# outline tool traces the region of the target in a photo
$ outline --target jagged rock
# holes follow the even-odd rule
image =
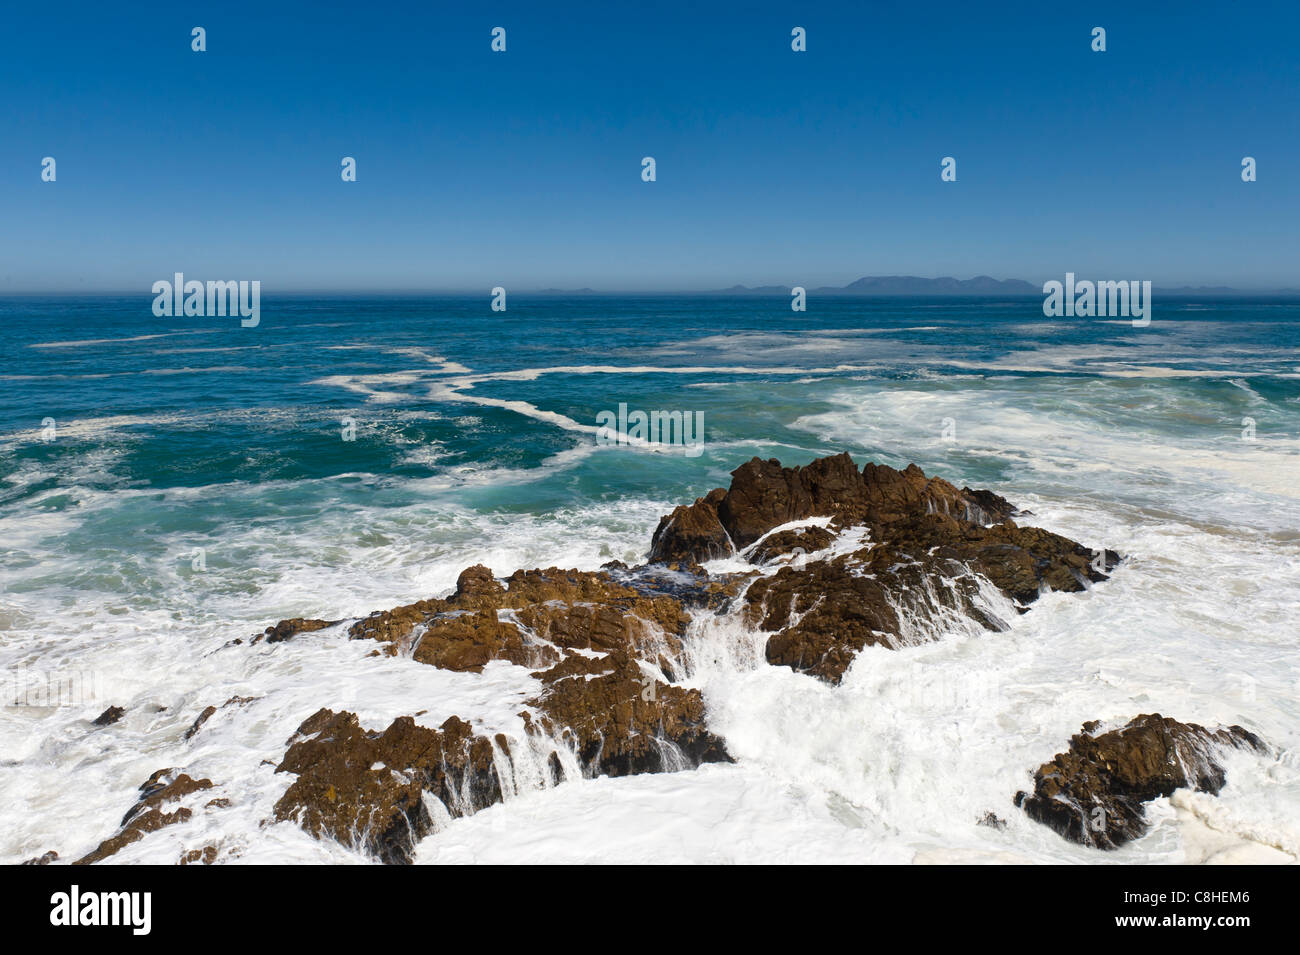
[[[836,535],[827,528],[813,526],[777,532],[761,539],[749,556],[751,562],[757,564],[765,564],[779,557],[797,553],[805,555],[823,550],[832,544]]]
[[[190,808],[180,807],[170,812],[165,811],[165,804],[173,803],[192,793],[212,788],[213,784],[209,779],[194,780],[188,775],[169,768],[156,771],[140,788],[141,796],[123,817],[118,833],[104,841],[92,852],[75,861],[73,865],[84,865],[101,861],[142,838],[149,833],[192,817]]]
[[[719,487],[690,505],[677,506],[672,513],[662,518],[652,538],[650,561],[663,563],[696,562],[726,556],[734,550],[731,540],[719,519],[717,507],[727,493]]]
[[[556,569],[517,571],[501,585],[485,567],[474,566],[461,573],[456,592],[447,598],[427,600],[371,615],[355,623],[348,633],[355,639],[374,639],[389,644],[398,652],[410,652],[417,661],[455,670],[479,671],[494,658],[531,668],[547,667],[561,659],[557,648],[607,650],[622,649],[630,653],[675,654],[680,650],[680,637],[689,619],[680,601],[669,596],[644,594],[606,573]]]
[[[793,469],[755,458],[735,470],[729,490],[718,489],[661,521],[651,551],[651,560],[707,558],[716,554],[717,534],[706,535],[713,543],[691,550],[701,535],[692,531],[716,521],[721,533],[741,549],[758,541],[748,559],[759,566],[801,549],[805,555],[825,550],[840,532],[856,526],[866,529],[868,542],[854,552],[823,560],[790,562],[772,575],[757,578],[744,594],[744,610],[748,622],[774,634],[765,650],[768,661],[838,683],[857,653],[870,644],[894,648],[929,637],[952,613],[961,615],[992,631],[1008,626],[979,607],[976,570],[1022,608],[1047,590],[1079,591],[1106,577],[1120,559],[1114,551],[1094,552],[1058,534],[1014,523],[1015,506],[990,490],[961,489],[912,465],[902,471],[868,462],[860,473],[846,453]],[[768,532],[785,524],[815,517],[830,517],[830,528],[815,526]]]
[[[652,678],[656,668],[671,680],[671,659],[679,653],[688,617],[680,600],[655,591],[656,584],[642,582],[642,590],[613,578],[610,573],[549,569],[517,572],[502,582],[480,565],[462,572],[454,594],[371,615],[353,626],[352,635],[410,649],[413,660],[458,671],[479,670],[492,658],[531,668],[544,687],[521,716],[521,733],[543,749],[559,740],[577,754],[584,773],[616,775],[679,769],[728,758],[721,740],[706,730],[701,693]],[[278,819],[296,818],[307,831],[363,849],[391,864],[409,861],[415,844],[434,827],[425,798],[436,797],[453,817],[471,813],[502,799],[501,767],[511,764],[512,742],[502,734],[491,739],[473,733],[469,723],[452,716],[435,731],[402,716],[381,733],[363,730],[354,714],[321,710],[301,725],[278,770],[299,774],[275,808]],[[552,783],[562,778],[560,762],[554,751],[548,760]]]
[[[354,714],[320,710],[301,725],[277,770],[299,774],[276,806],[276,819],[296,819],[308,831],[369,852],[388,863],[409,863],[415,844],[434,827],[425,800],[426,793],[441,801],[452,818],[473,813],[502,799],[498,759],[510,762],[512,743],[507,737],[475,735],[467,722],[452,716],[436,730],[416,725],[412,717],[401,717],[380,734],[362,729]],[[677,770],[708,761],[729,760],[721,740],[705,729],[701,693],[644,678],[635,660],[619,652],[595,658],[572,653],[550,670],[537,674],[547,689],[526,704],[537,709],[537,720],[527,710],[522,715],[524,733],[536,736],[550,734],[572,745],[587,772],[614,775]],[[555,755],[550,759],[552,783],[562,776]]]
[[[48,865],[55,861],[59,858],[59,852],[50,850],[37,857],[26,860],[20,864],[29,866],[34,865]]]
[[[93,725],[101,727],[111,725],[121,720],[125,712],[124,708],[117,706],[110,706],[93,721]]]
[[[506,592],[505,588],[498,582],[489,568],[480,564],[466,568],[458,577],[456,592],[452,595],[458,606],[482,609],[499,607],[499,600]]]
[[[415,844],[434,827],[423,798],[426,791],[441,801],[453,817],[469,814],[501,799],[501,787],[494,762],[492,740],[473,734],[470,724],[453,716],[437,730],[416,725],[412,717],[400,717],[381,733],[364,731],[354,713],[321,709],[300,726],[276,772],[294,772],[298,777],[275,806],[276,819],[296,819],[303,828],[318,837],[329,836],[349,846],[365,849],[387,863],[408,863]],[[508,755],[509,742],[499,735],[497,745]]]
[[[569,660],[539,677],[549,686],[539,697],[526,702],[538,710],[540,729],[572,743],[584,767],[600,774],[617,776],[691,768],[705,762],[730,761],[722,740],[706,730],[703,698],[698,690],[679,687],[647,676],[634,659],[620,651],[607,655],[599,664],[613,668],[608,672],[572,672],[589,664],[568,667]],[[524,712],[525,728],[533,729],[532,713]]]
[[[991,616],[978,604],[979,584],[970,571],[976,570],[1014,599],[1026,603],[1038,598],[1041,589],[1083,590],[1087,581],[1107,579],[1090,565],[1090,552],[1066,538],[1033,528],[1017,528],[1010,521],[987,528],[940,514],[926,514],[885,526],[890,538],[842,556],[781,568],[776,574],[757,579],[744,594],[746,621],[774,634],[766,649],[767,662],[794,668],[837,684],[860,649],[873,644],[896,648],[934,636],[936,624],[956,613],[991,631],[1005,630],[1008,624]],[[1109,551],[1109,565],[1113,567],[1119,558]]]
[[[506,784],[497,776],[516,762],[512,747],[527,746],[531,767],[539,754],[553,783],[565,775],[558,747],[573,751],[584,775],[666,771],[729,759],[723,741],[708,731],[700,691],[676,685],[692,611],[738,608],[750,624],[769,632],[767,660],[837,683],[858,652],[872,643],[894,648],[926,638],[959,618],[995,631],[1008,625],[982,609],[980,573],[1022,606],[1047,589],[1079,590],[1100,579],[1119,559],[1112,551],[1097,555],[1064,537],[1014,523],[1015,506],[992,491],[957,487],[912,465],[901,471],[868,463],[860,472],[844,453],[796,469],[756,458],[734,470],[730,489],[717,489],[659,521],[647,566],[631,567],[614,560],[595,572],[551,568],[518,571],[503,579],[481,564],[462,571],[453,594],[374,613],[349,627],[350,638],[374,640],[388,654],[458,672],[478,672],[494,660],[529,668],[542,687],[521,712],[522,736],[486,738],[457,716],[430,730],[403,716],[381,732],[362,728],[354,714],[322,710],[302,724],[278,769],[298,775],[276,807],[277,819],[295,818],[310,832],[365,849],[386,862],[408,862],[415,843],[433,827],[429,798],[437,798],[454,817],[498,801]],[[710,576],[700,562],[739,552],[747,553],[752,571]],[[848,547],[835,547],[835,556],[810,561],[853,528]],[[827,519],[778,531],[785,523]]]
[[[860,473],[847,453],[814,460],[805,467],[785,468],[775,459],[764,461],[756,457],[733,471],[730,489],[715,489],[688,507],[680,507],[662,520],[651,544],[650,561],[706,560],[732,552],[730,548],[719,550],[722,540],[742,549],[783,524],[815,517],[833,517],[835,526],[880,525],[918,514],[939,513],[980,524],[1003,522],[1015,512],[1014,505],[990,491],[961,490],[939,478],[929,478],[914,464],[902,471],[868,462]]]
[[[1068,750],[1041,766],[1034,775],[1034,793],[1018,792],[1014,802],[1033,818],[1075,842],[1111,850],[1143,835],[1148,829],[1144,816],[1144,803],[1186,787],[1216,795],[1226,782],[1226,774],[1216,758],[1217,752],[1231,747],[1267,753],[1267,746],[1254,734],[1236,725],[1214,731],[1196,724],[1184,724],[1158,714],[1140,715],[1123,727],[1099,734],[1099,722],[1084,723],[1081,733],[1071,738]]]
[[[250,642],[256,644],[264,639],[269,643],[285,642],[300,633],[313,632],[334,625],[340,621],[327,621],[318,619],[296,618],[282,620],[268,628],[261,634],[254,637]]]

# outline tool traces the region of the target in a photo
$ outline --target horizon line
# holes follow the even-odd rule
[[[795,286],[772,285],[768,286],[735,286],[728,288],[616,288],[600,289],[587,287],[570,289],[550,288],[521,288],[514,290],[502,285],[510,296],[578,297],[663,296],[753,297],[757,298],[787,296]],[[362,296],[385,297],[445,296],[466,297],[491,296],[493,287],[319,287],[301,286],[268,290],[262,287],[262,294],[273,297],[304,296]],[[1015,290],[887,291],[863,291],[833,286],[806,288],[807,294],[857,299],[876,298],[1036,298],[1045,293]],[[156,294],[150,289],[97,287],[77,289],[61,288],[0,289],[0,298],[105,296],[153,298]],[[1224,296],[1287,295],[1300,296],[1300,287],[1282,287],[1188,286],[1161,286],[1153,284],[1153,292]]]

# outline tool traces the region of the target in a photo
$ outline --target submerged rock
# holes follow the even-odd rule
[[[192,810],[183,805],[168,812],[167,807],[193,793],[213,788],[210,779],[195,780],[188,775],[169,768],[156,771],[140,788],[141,796],[122,819],[118,833],[102,842],[95,850],[72,863],[76,865],[93,864],[111,856],[126,846],[138,841],[147,834],[191,818]]]
[[[124,708],[117,706],[110,706],[93,721],[93,725],[100,727],[111,725],[119,721],[123,718],[125,712]]]
[[[183,736],[186,741],[193,739],[208,720],[218,711],[218,707],[209,704],[199,715]],[[258,698],[233,696],[222,705],[222,709],[235,705],[242,706],[255,701]]]
[[[1196,724],[1184,724],[1158,714],[1140,715],[1121,728],[1098,734],[1099,722],[1086,723],[1070,741],[1069,749],[1035,771],[1033,793],[1018,792],[1014,802],[1031,817],[1076,843],[1112,850],[1146,833],[1148,826],[1143,815],[1145,803],[1185,787],[1216,795],[1226,782],[1226,774],[1215,757],[1224,749],[1236,748],[1265,753],[1268,749],[1259,737],[1237,725],[1213,731]]]
[[[252,638],[251,643],[255,644],[264,640],[268,643],[274,643],[286,641],[301,633],[313,632],[333,625],[341,621],[327,621],[319,619],[293,618],[283,620],[268,628],[263,633]]]

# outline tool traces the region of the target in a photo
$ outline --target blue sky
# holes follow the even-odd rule
[[[1300,18],[1294,4],[1054,3],[944,4],[892,3],[533,3],[480,4],[186,3],[8,5],[0,48],[0,291],[138,289],[180,270],[193,278],[261,279],[264,290],[329,289],[388,290],[514,288],[705,289],[744,284],[843,284],[865,274],[990,275],[1040,281],[1065,274],[1249,287],[1300,286],[1300,96],[1294,49]],[[1242,183],[1239,164],[1244,155],[1258,159],[1258,182]],[[957,158],[957,183],[940,182],[941,157]],[[490,29],[507,28],[507,53],[490,52]],[[808,52],[790,51],[791,27],[807,28]],[[340,181],[341,157],[357,158],[358,182]],[[58,182],[40,182],[40,160],[56,157]],[[191,27],[207,29],[207,53],[190,51]],[[1107,53],[1091,52],[1092,27],[1107,28]],[[640,159],[655,156],[658,181],[642,183]]]

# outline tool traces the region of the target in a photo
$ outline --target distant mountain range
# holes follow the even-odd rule
[[[964,280],[949,277],[927,278],[912,276],[867,276],[841,287],[822,287],[809,290],[809,294],[904,296],[923,295],[954,295],[967,296],[990,295],[1042,295],[1041,287],[1019,279],[998,280],[986,275]],[[790,294],[790,286],[765,286],[753,288],[737,285],[718,294]]]
[[[913,276],[866,276],[841,287],[829,286],[807,289],[808,295],[921,297],[926,296],[1043,296],[1042,285],[1018,279],[997,279],[983,275],[968,279],[958,279],[950,277],[928,278]],[[1300,295],[1300,290],[1291,288],[1275,290],[1241,290],[1224,286],[1206,287],[1183,286],[1175,288],[1154,287],[1153,294],[1176,296]],[[750,286],[736,285],[729,288],[693,293],[707,295],[746,296],[790,296],[792,286],[780,285]],[[599,294],[588,288],[568,290],[550,288],[542,290],[540,294],[557,295],[586,295]],[[1081,274],[1080,279],[1096,277]],[[693,294],[689,293],[657,293],[662,294]]]
[[[963,280],[950,277],[926,278],[911,276],[867,276],[841,287],[826,286],[808,290],[808,294],[882,296],[1043,296],[1042,286],[1018,279],[995,279],[986,275]],[[1300,290],[1289,288],[1274,290],[1241,290],[1224,286],[1154,287],[1153,294],[1180,296],[1194,295],[1215,296],[1232,296],[1269,294],[1292,295],[1300,294]],[[790,295],[790,286],[769,286],[749,287],[738,285],[706,294],[747,295]],[[1080,279],[1092,277],[1081,275]]]

